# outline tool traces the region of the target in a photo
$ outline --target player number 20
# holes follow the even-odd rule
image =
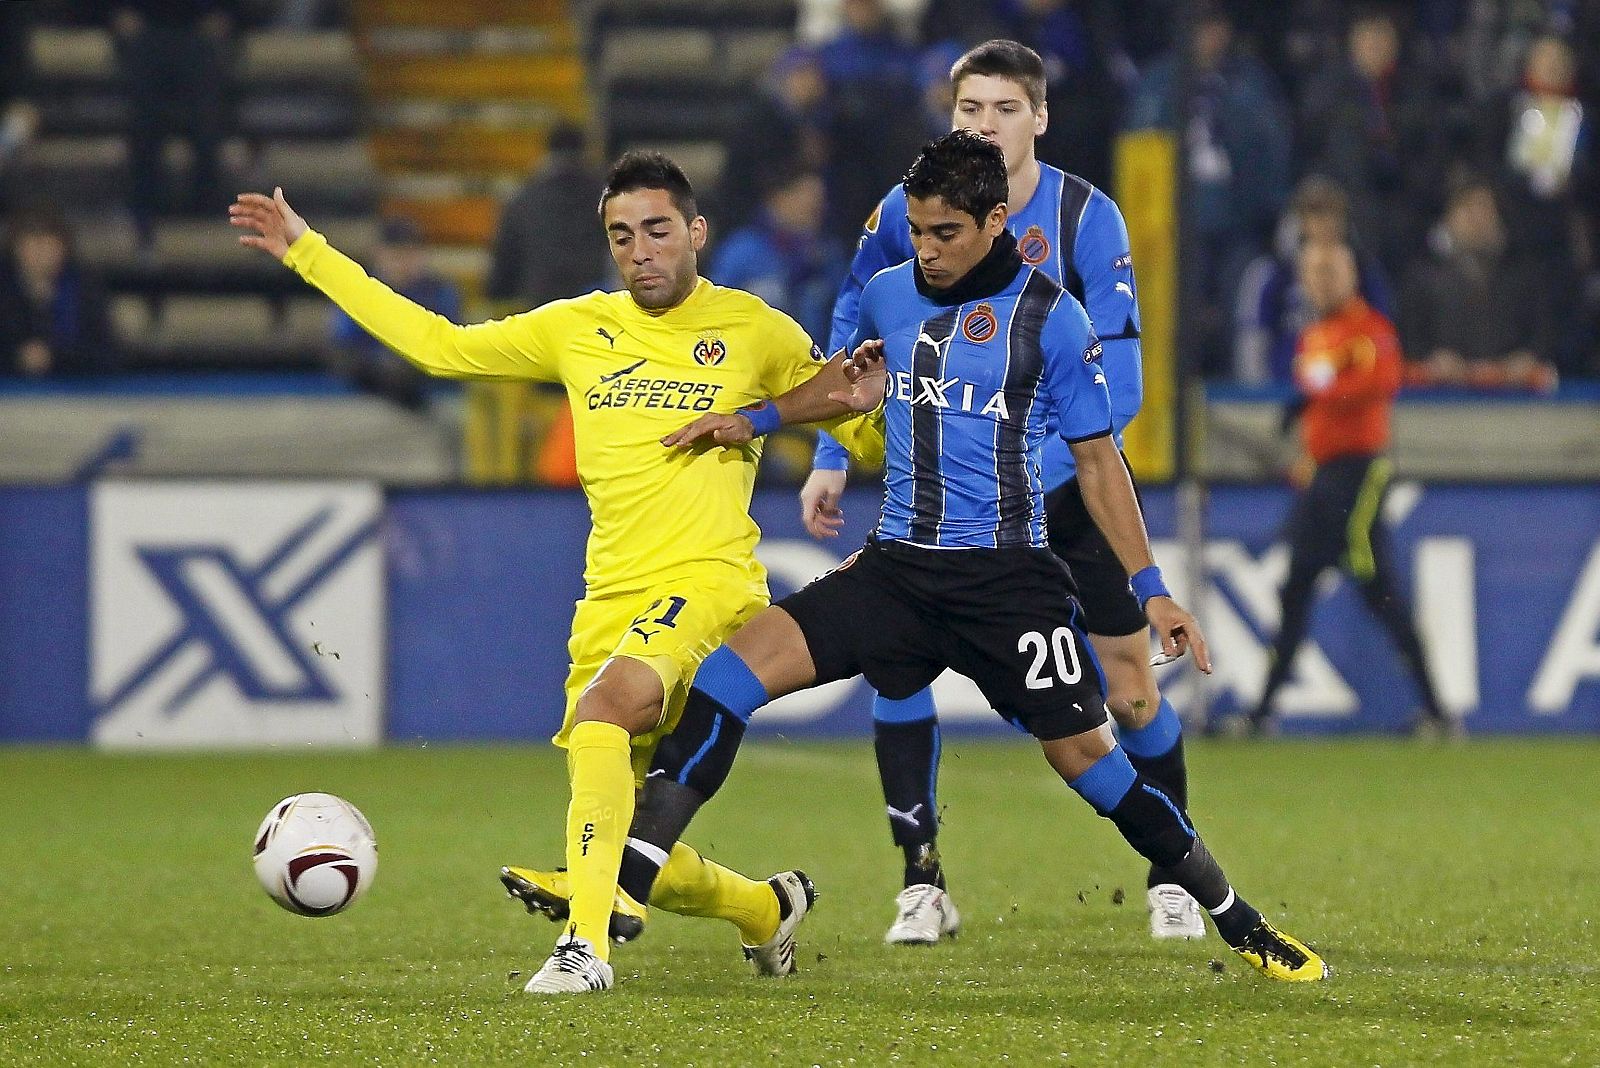
[[[1041,675],[1047,660],[1053,658],[1056,676],[1065,684],[1075,684],[1082,679],[1081,662],[1072,630],[1066,626],[1054,629],[1048,641],[1040,631],[1025,632],[1019,639],[1018,652],[1033,654],[1034,660],[1026,675],[1026,686],[1031,689],[1043,689],[1053,687],[1055,679]]]

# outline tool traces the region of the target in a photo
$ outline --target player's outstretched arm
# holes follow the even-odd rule
[[[661,439],[666,447],[689,447],[706,438],[723,445],[741,445],[787,424],[824,422],[850,414],[872,412],[883,403],[887,379],[881,340],[864,341],[849,358],[839,353],[811,378],[776,398],[726,414],[709,414]]]
[[[1153,576],[1154,588],[1141,591],[1138,581],[1134,587],[1166,654],[1177,656],[1192,649],[1197,667],[1208,674],[1211,669],[1209,650],[1197,620],[1173,600],[1161,584],[1149,545],[1148,536],[1133,485],[1112,437],[1107,435],[1071,444],[1081,491],[1089,513],[1113,549],[1128,576]]]
[[[241,231],[239,243],[271,255],[324,293],[366,331],[430,374],[454,378],[549,379],[556,377],[546,327],[539,318],[543,309],[502,320],[462,327],[416,303],[367,275],[360,265],[331,246],[292,209],[280,187],[270,197],[257,193],[241,193],[229,209],[229,224]]]

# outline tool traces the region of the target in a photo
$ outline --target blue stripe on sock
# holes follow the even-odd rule
[[[1173,813],[1186,833],[1191,837],[1197,837],[1192,827],[1184,817],[1182,812],[1178,808],[1164,792],[1147,783],[1141,787],[1145,792],[1157,798],[1167,806]]]
[[[687,784],[688,778],[693,770],[698,764],[713,747],[719,735],[723,720],[722,715],[716,715],[713,720],[713,726],[706,740],[700,748],[681,770],[676,779],[679,784]]]
[[[937,714],[930,686],[903,700],[892,700],[876,694],[873,704],[873,717],[876,722],[895,723],[916,722],[932,718]]]
[[[933,739],[932,754],[929,769],[928,789],[927,793],[933,813],[937,815],[936,783],[941,754],[941,732],[936,719],[933,725]]]
[[[744,723],[748,723],[754,711],[768,702],[769,697],[763,685],[740,656],[728,647],[722,646],[711,653],[701,664],[693,682],[694,687],[716,702]]]
[[[1164,695],[1160,701],[1157,713],[1143,728],[1119,731],[1119,740],[1130,755],[1153,760],[1173,750],[1182,732],[1181,720]]]
[[[1123,749],[1119,746],[1095,762],[1088,770],[1070,782],[1069,786],[1093,806],[1102,815],[1108,814],[1119,804],[1136,782],[1137,774]]]

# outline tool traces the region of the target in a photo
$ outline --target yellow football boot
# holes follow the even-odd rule
[[[1332,971],[1318,954],[1296,939],[1279,931],[1263,918],[1249,933],[1242,944],[1233,946],[1235,952],[1259,971],[1272,978],[1288,982],[1313,982],[1328,978]]]
[[[563,922],[568,918],[570,893],[567,871],[564,867],[546,871],[507,866],[501,869],[500,879],[509,896],[522,902],[530,914],[541,914],[555,922]],[[610,919],[608,934],[614,942],[624,943],[634,940],[642,934],[647,917],[647,910],[618,887]]]

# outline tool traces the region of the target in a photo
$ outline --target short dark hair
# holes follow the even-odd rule
[[[981,224],[996,206],[1007,202],[1009,187],[1008,174],[1003,153],[998,145],[969,130],[957,129],[926,143],[903,179],[906,196],[923,199],[938,195],[949,205],[970,215]]]
[[[50,236],[61,242],[71,256],[75,253],[75,239],[73,230],[63,212],[51,202],[29,203],[18,210],[4,231],[4,249],[7,254],[12,254],[25,236]]]
[[[699,214],[692,186],[681,167],[669,157],[658,151],[635,150],[625,153],[612,166],[599,201],[598,210],[603,219],[606,203],[615,196],[642,189],[662,190],[668,193],[675,207],[683,216],[686,222],[691,221]]]
[[[1295,189],[1291,199],[1291,209],[1298,214],[1317,214],[1336,215],[1343,219],[1348,218],[1348,198],[1342,186],[1334,179],[1322,174],[1314,173],[1305,177]]]
[[[992,39],[975,46],[960,57],[951,68],[950,79],[952,90],[958,89],[961,81],[968,76],[987,76],[1011,79],[1022,85],[1033,109],[1037,111],[1046,101],[1046,75],[1043,61],[1036,51],[1016,41],[1007,39]]]
[[[1499,205],[1498,191],[1492,180],[1477,171],[1462,169],[1451,175],[1447,185],[1445,208],[1447,213],[1468,198],[1480,194],[1487,194],[1496,201],[1497,209]]]

